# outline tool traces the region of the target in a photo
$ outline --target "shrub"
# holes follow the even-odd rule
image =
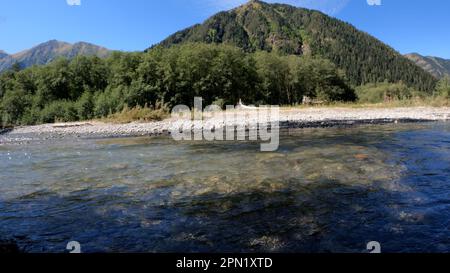
[[[69,122],[78,120],[78,114],[74,103],[69,101],[55,101],[45,106],[42,110],[40,114],[40,122],[42,123],[65,122]]]
[[[437,94],[439,96],[446,98],[450,98],[450,76],[447,76],[440,80],[436,88]]]
[[[363,103],[377,103],[393,101],[398,100],[402,100],[409,99],[416,93],[410,88],[402,83],[388,83],[383,83],[368,84],[357,88],[356,91],[359,101]]]
[[[82,120],[91,119],[94,117],[94,107],[95,109],[94,99],[92,93],[88,91],[87,91],[82,94],[82,95],[78,101],[77,100],[76,106],[78,118]]]
[[[119,86],[115,88],[107,88],[103,93],[98,93],[94,100],[95,100],[94,113],[95,117],[100,117],[98,118],[106,117],[111,114],[121,111],[126,105],[123,99],[125,93],[127,88],[126,86]]]
[[[33,125],[39,122],[40,120],[40,111],[42,111],[38,108],[33,106],[32,108],[28,108],[23,115],[20,123],[23,125]]]
[[[168,111],[162,108],[158,109],[151,108],[147,106],[141,107],[142,106],[137,106],[133,108],[129,108],[126,105],[122,111],[114,114],[109,115],[105,120],[107,121],[119,123],[128,123],[136,121],[143,122],[155,121],[159,121],[165,119],[168,115]]]
[[[24,91],[20,90],[8,90],[4,96],[0,104],[1,113],[2,119],[2,123],[6,124],[11,125],[19,124],[22,115],[30,104],[30,99],[28,95]]]
[[[224,109],[224,108],[226,105],[225,100],[221,98],[217,98],[211,103],[214,105],[216,105],[223,109]]]

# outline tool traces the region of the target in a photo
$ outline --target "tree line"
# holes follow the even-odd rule
[[[356,97],[354,89],[348,82],[344,73],[328,60],[314,57],[286,56],[260,51],[248,54],[235,46],[194,43],[166,48],[157,47],[144,53],[132,53],[116,52],[106,59],[95,57],[79,56],[71,60],[60,58],[45,66],[36,66],[22,70],[17,67],[0,75],[0,120],[2,124],[26,125],[59,121],[74,121],[105,117],[121,111],[125,108],[142,107],[156,108],[169,107],[180,104],[192,106],[194,96],[201,96],[207,104],[214,103],[221,105],[235,105],[240,99],[249,104],[291,105],[301,103],[304,95],[326,101],[354,101]]]

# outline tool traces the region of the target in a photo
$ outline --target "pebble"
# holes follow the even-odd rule
[[[435,108],[431,107],[389,108],[384,109],[376,108],[357,109],[345,108],[330,108],[316,107],[318,108],[296,109],[282,109],[279,114],[280,128],[297,128],[324,127],[339,126],[343,125],[348,126],[359,124],[397,123],[417,121],[444,121],[449,119],[450,115],[450,107]],[[11,131],[4,133],[0,139],[0,145],[2,142],[2,138],[12,139],[13,137],[28,134],[42,136],[46,139],[50,138],[61,138],[65,136],[72,136],[76,137],[91,136],[113,137],[118,136],[170,135],[170,130],[173,125],[189,124],[192,128],[201,128],[201,124],[197,121],[193,122],[168,119],[158,122],[119,124],[110,124],[99,122],[87,122],[67,123],[60,127],[49,124],[19,127]],[[257,122],[257,114],[252,110],[250,114],[244,110],[239,110],[234,113],[237,117],[236,122],[225,121],[213,117],[205,121],[209,125],[220,127],[225,125],[230,126],[239,126],[254,127]]]

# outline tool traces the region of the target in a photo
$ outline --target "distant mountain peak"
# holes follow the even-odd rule
[[[9,54],[2,50],[0,50],[0,59],[4,58],[5,57],[9,56]]]
[[[246,1],[248,2],[240,6],[241,8],[244,7],[253,7],[251,8],[258,7],[262,7],[260,6],[268,4],[264,2],[259,0],[248,0],[250,1]]]
[[[438,79],[446,76],[450,76],[450,61],[442,58],[431,56],[423,56],[417,53],[411,53],[404,56],[413,62],[424,70],[431,74]]]
[[[239,13],[247,12],[253,10],[259,10],[264,9],[264,8],[269,6],[269,4],[265,2],[257,0],[251,0],[246,3],[239,6],[231,10],[234,11],[235,11]]]
[[[40,44],[41,45],[56,44],[69,44],[66,42],[61,41],[54,39],[52,39],[48,41]]]
[[[418,56],[422,57],[423,56],[418,53],[414,52],[413,53],[405,54],[405,56],[412,57],[420,57]]]
[[[88,42],[81,41],[76,43],[75,43],[71,46],[76,47],[82,47],[86,48],[90,47],[91,48],[95,48],[101,51],[111,51],[107,49],[107,48],[93,44]]]
[[[23,68],[29,67],[33,65],[43,65],[48,63],[59,57],[63,57],[71,59],[79,55],[105,57],[109,55],[111,51],[105,48],[86,42],[78,42],[74,44],[56,40],[53,39],[35,46],[30,49],[11,55],[2,55],[0,51],[0,72],[11,68],[14,63],[18,63]]]
[[[97,46],[93,44],[88,42],[80,41],[73,44],[76,45],[84,45]]]

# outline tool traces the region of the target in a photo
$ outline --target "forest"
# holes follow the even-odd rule
[[[328,60],[309,56],[283,55],[261,51],[249,53],[234,46],[197,43],[189,43],[168,48],[157,47],[144,53],[133,53],[115,52],[105,59],[94,57],[79,56],[71,60],[60,58],[47,65],[33,67],[21,70],[18,66],[0,75],[0,117],[2,125],[28,125],[45,123],[87,120],[108,117],[124,110],[134,108],[165,111],[178,104],[192,106],[194,97],[199,96],[205,100],[205,105],[213,103],[222,107],[226,105],[235,105],[241,99],[248,104],[261,105],[301,105],[304,95],[322,102],[349,102],[358,100],[374,103],[388,99],[406,99],[415,96],[431,96],[431,92],[417,91],[403,83],[374,83],[362,86],[354,86],[349,83],[345,73]],[[445,77],[434,92],[438,95],[448,96],[450,92],[450,81]]]
[[[79,56],[71,60],[60,58],[45,66],[36,66],[22,70],[18,66],[0,75],[0,107],[2,124],[25,125],[63,121],[74,121],[105,117],[121,111],[125,108],[144,107],[155,109],[169,108],[179,104],[192,105],[194,96],[201,96],[207,104],[215,103],[221,106],[234,105],[240,100],[257,105],[265,104],[276,105],[294,105],[302,102],[303,96],[307,96],[325,101],[354,101],[356,97],[354,89],[349,85],[344,73],[327,60],[318,58],[294,56],[281,56],[277,54],[265,52],[247,53],[236,47],[224,45],[213,45],[193,43],[166,48],[158,47],[144,53],[131,53],[115,52],[107,58]]]

